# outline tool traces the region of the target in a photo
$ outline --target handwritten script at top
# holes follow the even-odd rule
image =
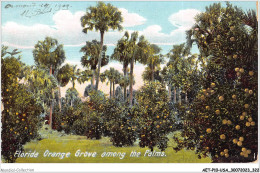
[[[22,12],[19,14],[22,16],[30,18],[32,17],[41,15],[49,13],[53,13],[53,14],[58,11],[63,10],[68,10],[71,6],[68,4],[55,4],[43,3],[39,4],[33,3],[29,4],[28,2],[28,4],[18,5],[8,4],[3,7],[6,9],[14,9],[16,10],[21,9]]]

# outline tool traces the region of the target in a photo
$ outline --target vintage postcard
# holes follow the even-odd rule
[[[258,1],[103,1],[1,1],[1,162],[4,166],[1,171],[8,172],[19,169],[23,172],[46,171],[48,166],[35,168],[9,168],[10,163],[67,163],[149,163],[170,163],[169,166],[181,163],[197,164],[206,163],[196,171],[209,172],[259,172],[259,165],[247,166],[242,164],[258,163]],[[242,163],[227,167],[213,167],[214,163]],[[191,171],[197,168],[183,165],[182,170]],[[121,171],[131,171],[137,167],[128,165],[129,169]],[[72,167],[61,166],[64,172]],[[156,165],[162,170],[168,167]]]

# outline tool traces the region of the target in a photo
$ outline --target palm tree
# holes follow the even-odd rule
[[[118,42],[115,49],[114,48],[114,52],[111,56],[112,59],[120,61],[122,64],[123,62],[123,69],[124,77],[126,80],[128,72],[127,74],[128,65],[130,64],[131,58],[131,53],[129,47],[129,33],[126,31],[124,35]],[[126,100],[126,87],[129,85],[123,85],[124,91],[124,100]]]
[[[110,85],[110,98],[114,97],[115,93],[115,84],[119,84],[120,82],[120,77],[122,76],[119,71],[112,67],[108,70],[106,70],[100,75],[103,76],[109,81]]]
[[[82,47],[80,51],[80,52],[84,52],[84,56],[81,59],[81,63],[83,67],[86,67],[91,69],[92,70],[92,74],[91,87],[94,88],[95,76],[99,58],[100,54],[100,42],[99,42],[96,40],[92,40],[92,42],[87,41],[85,46]],[[106,54],[107,46],[103,46],[102,51],[102,56],[101,65],[102,67],[108,64],[109,60],[109,58]]]
[[[182,72],[185,71],[186,66],[184,60],[184,58],[188,56],[189,54],[190,53],[188,48],[184,46],[186,45],[184,43],[179,45],[174,45],[173,47],[167,55],[170,58],[168,63],[167,64],[168,71],[167,74],[168,85],[168,89],[171,89],[171,86],[174,86],[174,103],[176,103],[177,88],[178,88],[179,94],[179,103],[181,103],[181,89],[180,89],[182,82],[183,84],[182,77]]]
[[[100,32],[100,38],[101,36],[100,43],[100,50],[102,50],[103,50],[103,44],[104,36],[105,32],[111,29],[116,30],[114,29],[122,30],[121,22],[122,24],[123,20],[123,17],[122,19],[121,13],[118,9],[110,4],[111,3],[106,4],[103,2],[98,2],[97,6],[95,7],[92,6],[88,8],[85,15],[81,17],[81,24],[83,28],[83,32],[86,33],[90,30],[96,29],[95,30]],[[95,87],[97,91],[99,89],[98,88],[100,72],[101,65],[102,55],[101,51],[99,52],[100,54],[98,60],[98,65],[96,81],[96,85]]]
[[[41,68],[49,69],[49,74],[52,76],[59,68],[64,61],[66,57],[65,58],[65,53],[63,49],[63,45],[59,44],[57,40],[50,37],[46,37],[44,41],[38,41],[36,45],[34,47],[33,53],[34,59],[36,66],[40,67]],[[51,98],[50,105],[50,107],[49,124],[52,129],[52,119],[53,99],[55,98]],[[52,95],[54,95],[53,92],[53,90],[51,90]]]
[[[147,40],[145,40],[144,36],[140,36],[142,37],[138,38],[138,32],[133,32],[129,41],[129,49],[131,50],[131,54],[130,71],[130,83],[129,88],[130,94],[129,101],[130,107],[132,106],[133,98],[133,76],[134,62],[139,61],[137,62],[144,63],[145,63],[148,56],[148,54],[149,44]]]
[[[71,77],[72,71],[72,69],[70,65],[69,64],[65,64],[65,65],[61,67],[58,71],[57,75],[56,79],[57,78],[59,90],[58,89],[59,99],[59,105],[60,113],[62,108],[61,103],[61,93],[60,88],[66,86],[69,82]]]
[[[76,80],[80,80],[80,76],[81,72],[79,68],[77,68],[77,65],[75,65],[70,68],[72,69],[71,72],[70,80],[72,83],[72,88],[76,89],[75,88],[75,82]]]
[[[148,54],[149,54],[148,58],[146,59],[146,63],[144,63],[148,65],[148,69],[146,69],[149,74],[150,71],[151,77],[151,81],[154,81],[155,79],[155,71],[158,70],[156,71],[160,70],[160,64],[163,63],[163,57],[160,53],[161,49],[160,47],[154,44],[151,44],[148,50],[149,50]]]

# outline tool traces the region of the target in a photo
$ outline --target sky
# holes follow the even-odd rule
[[[83,34],[80,22],[80,18],[89,6],[94,6],[98,3],[95,1],[45,1],[26,1],[2,1],[1,8],[1,32],[2,43],[11,49],[16,48],[22,51],[22,61],[29,65],[33,65],[34,63],[32,52],[34,46],[39,40],[43,40],[47,35],[57,39],[60,44],[63,44],[66,56],[66,62],[80,65],[80,60],[83,54],[79,52],[80,48],[84,45],[86,41],[90,41],[94,39],[100,40],[100,36],[98,32],[92,31],[87,34]],[[205,12],[205,7],[215,2],[209,1],[165,1],[161,2],[157,1],[106,1],[106,3],[110,3],[118,8],[122,13],[124,20],[123,24],[124,30],[120,32],[118,31],[110,31],[105,33],[104,42],[108,47],[107,55],[111,55],[117,42],[123,35],[126,30],[130,32],[138,31],[140,35],[144,35],[150,43],[158,44],[161,48],[164,55],[171,49],[174,44],[179,44],[185,42],[185,31],[189,29],[194,23],[194,16],[201,12]],[[256,9],[256,5],[255,1],[248,2],[238,1],[230,2],[246,11],[250,9]],[[195,54],[198,51],[195,46],[192,50]],[[116,65],[115,61],[110,65]],[[225,6],[225,1],[221,3]]]

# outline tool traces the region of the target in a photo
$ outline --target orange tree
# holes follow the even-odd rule
[[[15,162],[17,156],[13,154],[17,151],[22,151],[25,143],[38,136],[37,131],[40,125],[39,123],[40,117],[39,117],[43,110],[42,106],[39,105],[34,96],[31,92],[29,92],[25,85],[19,83],[18,77],[22,77],[21,72],[24,65],[19,58],[14,58],[15,49],[9,56],[7,51],[7,47],[3,46],[1,54],[1,87],[2,105],[3,107],[1,119],[2,123],[2,127],[1,138],[2,142],[1,147],[1,154],[6,162]]]
[[[258,150],[257,146],[258,142],[257,131],[258,120],[257,103],[258,88],[257,77],[257,62],[258,52],[257,47],[258,29],[256,15],[254,11],[243,12],[242,10],[227,3],[224,8],[219,4],[214,4],[206,8],[206,12],[199,14],[196,18],[196,22],[192,29],[187,32],[188,38],[188,43],[195,42],[198,46],[201,55],[206,61],[206,66],[202,67],[203,75],[201,89],[196,98],[190,106],[190,111],[183,111],[182,114],[185,118],[184,123],[184,130],[182,134],[184,141],[175,138],[179,145],[174,149],[178,150],[183,147],[190,148],[196,148],[199,157],[210,155],[213,162],[250,162],[256,160]]]
[[[174,126],[174,121],[172,109],[170,104],[168,101],[168,93],[163,85],[157,82],[151,82],[149,85],[145,85],[138,91],[136,95],[138,110],[139,110],[138,114],[139,118],[138,120],[139,124],[139,137],[140,141],[139,143],[140,147],[149,147],[153,152],[153,148],[157,146],[157,147],[163,151],[167,146],[168,139],[167,135],[173,130]]]

